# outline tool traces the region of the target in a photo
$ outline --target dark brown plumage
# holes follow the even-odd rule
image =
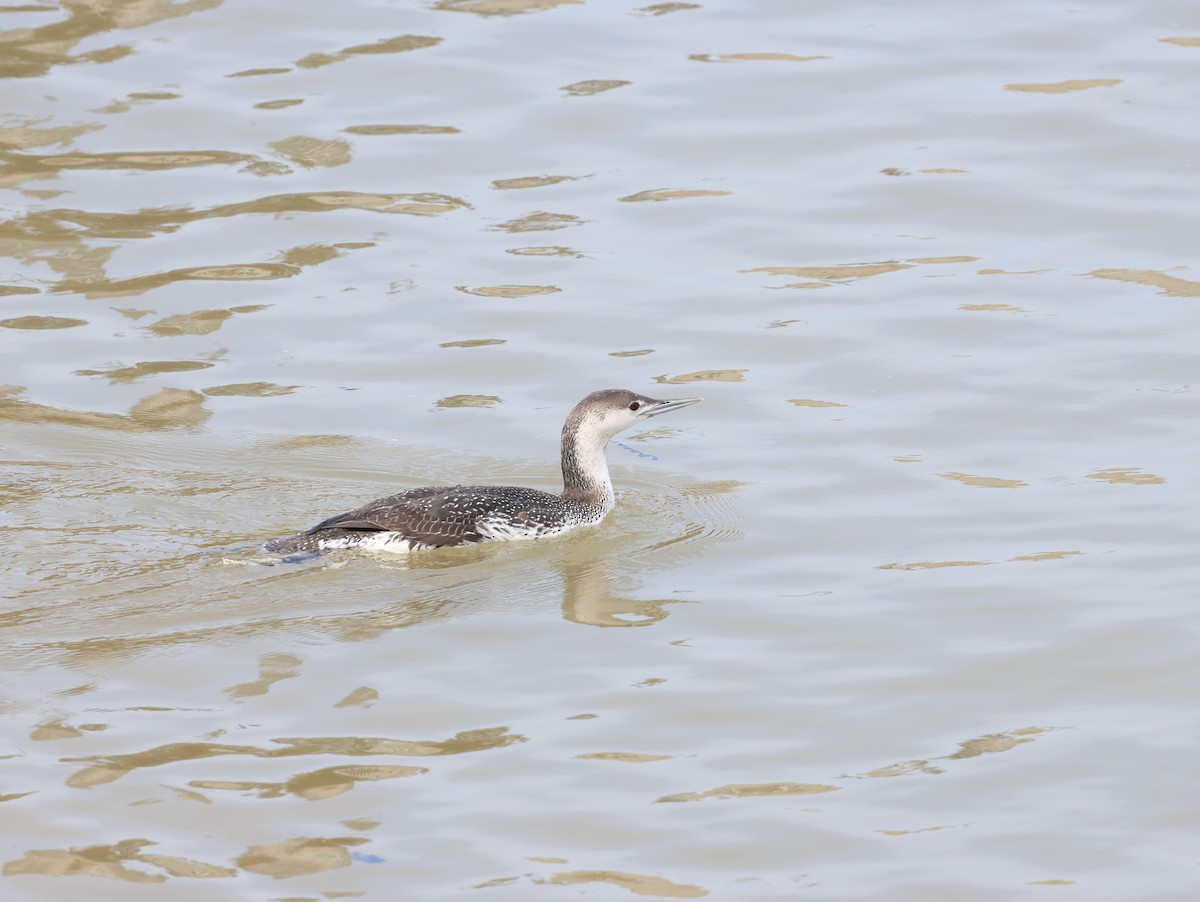
[[[267,551],[289,554],[313,551],[345,542],[347,547],[364,543],[372,534],[393,533],[413,547],[437,547],[476,543],[494,538],[497,531],[536,530],[538,523],[550,523],[568,516],[568,505],[558,496],[531,488],[510,486],[455,486],[451,487],[422,487],[375,500],[354,510],[331,517],[299,535],[270,541],[264,546]],[[601,515],[599,506],[594,506],[597,518]]]

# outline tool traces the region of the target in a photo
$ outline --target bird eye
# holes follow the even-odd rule
[[[637,411],[641,406],[639,402],[635,401],[629,404],[629,410],[633,411]]]

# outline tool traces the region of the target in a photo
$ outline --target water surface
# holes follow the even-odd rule
[[[1194,82],[1200,61],[1200,20],[1179,1],[1063,7],[1015,0],[993,4],[597,3],[515,0],[327,4],[191,2],[18,4],[0,16],[5,117],[0,122],[0,521],[6,556],[0,703],[0,893],[18,900],[359,898],[614,899],[1193,899],[1200,890],[1191,792],[1200,652],[1196,599],[1199,281],[1195,268]],[[584,393],[609,386],[708,399],[609,448],[620,506],[602,527],[546,542],[447,550],[404,558],[343,555],[276,567],[255,546],[395,489],[447,482],[516,482],[554,490],[561,419]]]

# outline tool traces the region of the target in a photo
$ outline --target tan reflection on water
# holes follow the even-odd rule
[[[941,477],[969,486],[989,488],[1018,488],[1028,486],[1026,482],[1019,480],[996,477],[983,476],[954,472],[937,474]]]
[[[507,249],[506,253],[519,256],[559,256],[579,259],[584,258],[583,254],[569,247],[555,246],[538,246],[531,247]]]
[[[316,213],[339,209],[356,209],[370,212],[422,216],[434,216],[469,207],[466,201],[440,194],[377,194],[349,191],[271,195],[244,202],[217,205],[206,209],[165,208],[125,213],[88,211],[62,208],[36,211],[0,223],[0,251],[21,259],[30,259],[29,250],[51,241],[77,246],[85,239],[116,239],[147,238],[156,234],[173,232],[185,225],[200,221],[258,214],[277,216],[295,213]],[[64,248],[49,262],[60,271],[78,271],[78,284],[67,282],[71,287],[81,289],[88,287],[87,283],[103,277],[102,265],[112,253],[112,247],[84,248],[72,255]],[[568,216],[562,224],[536,227],[557,228],[580,221]]]
[[[1037,275],[1050,271],[1044,269],[1015,271],[998,268],[985,268],[977,271],[977,275]]]
[[[573,756],[580,760],[591,760],[614,761],[625,763],[649,763],[666,760],[670,760],[675,756],[622,752],[597,752],[580,754]]]
[[[227,74],[225,77],[230,78],[255,77],[286,74],[294,70],[289,67],[259,67],[239,71]]]
[[[343,256],[342,251],[375,247],[374,242],[339,242],[331,245],[315,244],[305,245],[289,248],[280,255],[283,263],[299,266],[315,266],[338,258]]]
[[[349,693],[342,699],[333,706],[336,708],[342,708],[360,706],[365,707],[369,707],[371,703],[379,698],[379,692],[373,688],[364,686],[356,688]]]
[[[97,63],[118,60],[134,51],[128,44],[120,44],[103,47],[72,57],[71,52],[76,45],[86,40],[115,30],[141,28],[167,19],[218,8],[223,0],[145,0],[135,3],[97,3],[90,0],[62,0],[60,5],[67,15],[64,20],[23,31],[20,41],[5,42],[5,52],[0,55],[0,78],[29,78],[45,74],[55,65],[71,63]]]
[[[291,794],[310,801],[319,801],[349,792],[357,782],[371,782],[415,776],[427,773],[429,769],[421,767],[392,765],[358,765],[352,766],[334,766],[299,774],[282,783],[250,781],[212,780],[192,780],[188,785],[201,789],[223,791],[227,790],[255,794],[259,799],[278,798],[286,794]]]
[[[1096,78],[1098,79],[1080,79],[1068,80],[1052,83],[1017,83],[1004,85],[1005,90],[1017,92],[1056,94],[1076,92],[1101,87],[1111,87],[1121,83],[1121,79]]]
[[[746,273],[767,273],[773,275],[782,275],[829,281],[836,281],[865,278],[912,268],[911,264],[895,262],[882,262],[863,264],[840,264],[828,266],[768,266],[738,271]]]
[[[265,101],[254,104],[254,109],[264,109],[268,110],[285,109],[289,107],[301,105],[305,102],[303,98],[285,98],[271,101]]]
[[[607,561],[565,560],[560,569],[564,577],[562,608],[563,618],[569,622],[600,627],[641,627],[660,622],[668,616],[667,605],[679,603],[680,599],[641,600],[622,596],[613,591],[609,579],[609,565]]]
[[[484,16],[506,16],[548,10],[566,4],[580,4],[584,0],[438,0],[432,7],[439,10],[475,13]]]
[[[257,312],[268,308],[264,305],[247,305],[225,309],[195,311],[191,313],[171,315],[146,326],[146,330],[162,337],[190,335],[207,335],[218,331],[225,322],[235,315]],[[127,291],[110,292],[102,290],[102,295],[139,293]],[[89,290],[88,295],[97,293]],[[150,287],[159,287],[156,283]],[[153,276],[150,281],[156,281]]]
[[[1011,562],[1032,562],[1050,560],[1057,560],[1083,554],[1084,552],[1076,550],[1063,550],[1057,551],[1039,552],[1016,556],[1008,559]]]
[[[697,801],[709,798],[723,799],[757,797],[820,794],[838,791],[841,787],[823,784],[781,782],[779,783],[746,784],[729,784],[705,791],[673,794],[655,800],[660,803]]]
[[[824,282],[799,282],[770,287],[777,289],[799,289],[803,290],[824,289],[829,287],[834,283]],[[794,320],[788,322],[798,322]]]
[[[568,95],[575,96],[590,96],[609,91],[629,85],[631,82],[623,80],[604,80],[586,80],[561,87],[562,91]]]
[[[468,294],[484,297],[519,298],[556,293],[562,291],[559,287],[552,285],[498,285],[494,286],[482,286],[478,287],[456,286],[456,290]]]
[[[992,562],[986,561],[958,560],[948,560],[946,561],[928,561],[901,563],[891,563],[879,566],[878,569],[885,570],[923,570],[960,567],[989,566]]]
[[[964,255],[953,255],[947,256],[910,258],[908,262],[920,264],[933,265],[942,264],[965,263],[979,261],[979,257]]]
[[[500,339],[469,339],[439,343],[439,347],[444,348],[471,348],[506,344],[506,340]]]
[[[538,880],[534,882],[547,882],[557,885],[574,885],[590,883],[604,883],[620,887],[637,895],[670,898],[699,898],[709,895],[708,890],[697,885],[676,883],[661,877],[604,870],[580,870],[555,873],[546,881]]]
[[[66,785],[75,788],[85,788],[113,782],[136,770],[216,757],[239,756],[273,759],[312,755],[341,755],[354,757],[380,755],[416,756],[421,757],[455,755],[504,747],[527,741],[523,735],[510,733],[507,727],[494,727],[461,732],[446,740],[408,740],[362,737],[273,738],[281,748],[265,748],[209,742],[177,742],[135,753],[62,759],[65,763],[92,762],[67,778]]]
[[[669,426],[661,426],[642,430],[627,434],[630,440],[638,442],[647,442],[671,438],[678,435],[685,430],[679,427]]]
[[[654,381],[659,384],[687,384],[699,382],[721,382],[730,383],[745,382],[744,375],[749,370],[743,369],[726,369],[724,370],[707,370],[673,376],[662,374],[654,377]]]
[[[792,404],[799,407],[818,408],[844,408],[850,406],[844,403],[810,399],[803,399],[797,398],[795,399],[788,399],[788,403]]]
[[[316,434],[314,435],[302,435],[268,441],[263,443],[263,450],[269,452],[282,452],[313,448],[337,448],[357,444],[359,440],[353,436],[339,435]]]
[[[125,635],[74,641],[70,640],[45,643],[41,649],[62,655],[65,660],[83,663],[104,660],[120,660],[176,645],[190,645],[238,639],[248,636],[311,631],[344,642],[370,641],[394,630],[405,629],[444,619],[456,610],[460,602],[440,597],[408,601],[384,608],[315,617],[297,618],[286,611],[241,622],[162,631],[146,635]],[[119,578],[126,579],[158,575],[164,564],[160,561],[143,567],[119,567]],[[101,562],[94,567],[100,575],[117,583],[109,594],[98,593],[101,600],[124,596],[119,582]],[[285,571],[273,579],[285,584],[300,578],[300,571]],[[466,554],[482,554],[479,546],[472,546]],[[14,619],[14,623],[22,622],[21,617],[34,612],[20,612]],[[379,560],[379,566],[385,568],[395,563]],[[236,538],[245,542],[249,536],[240,533]],[[331,569],[337,569],[343,562],[330,563]],[[167,588],[168,581],[153,588]],[[272,579],[263,581],[266,589]],[[247,562],[240,560],[236,564],[245,566]]]
[[[53,849],[31,850],[22,859],[5,863],[2,873],[6,876],[22,874],[38,874],[57,877],[72,876],[100,877],[134,883],[163,883],[167,878],[162,874],[127,867],[127,863],[135,862],[154,866],[167,872],[169,876],[195,878],[214,878],[235,876],[237,870],[183,858],[142,852],[145,847],[156,845],[153,841],[145,839],[127,839],[112,844],[81,847],[64,850]]]
[[[572,215],[541,211],[537,211],[521,217],[490,227],[493,229],[516,233],[535,231],[551,231],[584,224],[585,220]]]
[[[696,61],[707,62],[765,61],[802,62],[807,62],[832,59],[832,57],[821,55],[800,56],[786,53],[770,52],[744,52],[742,53],[714,54],[692,54],[688,58]]]
[[[34,741],[56,741],[80,737],[86,732],[97,732],[107,729],[107,724],[91,723],[82,723],[77,727],[58,721],[40,724],[30,733],[30,739]]]
[[[93,123],[68,126],[37,127],[38,120],[28,120],[21,125],[0,126],[0,159],[8,158],[12,149],[24,149],[58,144],[65,145],[87,133],[100,130],[103,126]],[[3,176],[0,176],[0,184],[7,184]]]
[[[492,181],[491,186],[497,190],[510,190],[543,187],[570,181],[578,180],[587,177],[583,176],[552,175],[554,176],[534,176],[500,179]]]
[[[1060,728],[1027,727],[1005,732],[985,735],[962,742],[958,750],[948,755],[930,759],[917,759],[890,765],[854,776],[862,778],[894,777],[917,773],[934,774],[945,773],[944,769],[931,763],[935,761],[951,761],[975,758],[982,755],[1009,751],[1019,746],[1033,742],[1036,738]]]
[[[325,167],[330,168],[348,164],[352,159],[351,146],[348,142],[338,139],[322,139],[305,136],[293,136],[274,142],[270,146],[278,153],[303,168]]]
[[[636,12],[656,16],[666,15],[673,12],[697,9],[702,7],[698,4],[683,2],[665,2],[650,5],[634,11]]]
[[[287,264],[267,263],[240,263],[199,267],[190,267],[123,280],[112,280],[100,282],[78,282],[66,279],[55,286],[55,291],[78,292],[87,297],[103,297],[136,296],[175,282],[188,281],[258,281],[290,278],[300,274],[300,267]],[[241,307],[237,312],[267,309],[262,306]]]
[[[623,202],[660,202],[679,199],[705,197],[726,196],[734,193],[730,191],[707,189],[650,189],[618,199]]]
[[[381,124],[377,125],[360,125],[347,127],[343,131],[350,134],[369,136],[414,135],[457,134],[462,130],[451,126],[417,125],[397,125]]]
[[[42,174],[55,176],[59,170],[134,170],[149,171],[181,169],[211,165],[260,164],[265,162],[253,155],[214,150],[207,151],[104,152],[51,154],[43,155],[8,153],[0,154],[0,159],[7,164],[0,172],[0,178],[8,179],[17,174],[27,177],[37,177]]]
[[[257,397],[264,398],[281,396],[293,393],[300,386],[292,385],[283,385],[267,382],[255,382],[251,383],[237,383],[207,387],[201,390],[206,396],[215,397]]]
[[[87,325],[87,320],[59,317],[30,315],[0,320],[0,327],[13,329],[32,330],[49,330],[70,328]]]
[[[436,403],[437,408],[489,407],[502,402],[501,398],[497,396],[463,394],[450,396],[439,399]]]
[[[128,415],[68,410],[21,400],[10,392],[0,396],[0,420],[37,424],[52,424],[134,432],[141,432],[177,427],[196,427],[203,424],[212,414],[203,407],[205,397],[199,392],[165,388],[135,403]],[[19,394],[25,389],[19,389],[15,394]]]
[[[261,657],[259,664],[259,679],[229,687],[225,691],[231,698],[244,698],[265,695],[274,683],[299,676],[303,661],[300,657],[289,654],[274,654]]]
[[[118,364],[107,368],[75,370],[75,375],[84,376],[103,376],[114,384],[132,384],[144,378],[163,374],[201,370],[217,366],[214,362],[191,360],[176,360],[172,361],[142,361],[132,365],[123,366]]]
[[[353,860],[347,848],[369,842],[366,838],[355,837],[313,838],[299,837],[275,843],[251,846],[235,860],[242,869],[277,879],[282,879],[312,874],[349,866]]]
[[[1200,297],[1200,282],[1185,279],[1154,270],[1096,269],[1086,275],[1097,278],[1141,284],[1162,289],[1160,293],[1163,296],[1178,297]]]
[[[1007,304],[999,303],[990,303],[988,304],[965,304],[959,305],[958,309],[971,312],[1002,312],[1026,314],[1030,312],[1026,309]]]
[[[296,61],[296,66],[307,69],[314,69],[340,62],[357,55],[371,55],[401,53],[432,47],[440,44],[443,38],[408,34],[382,39],[372,43],[357,45],[333,53],[315,52],[307,55]]]
[[[472,886],[475,889],[485,889],[494,887],[510,885],[519,881],[521,878],[517,876],[503,877],[494,878]]]
[[[1165,477],[1151,473],[1147,473],[1136,467],[1115,467],[1095,471],[1087,474],[1086,478],[1107,482],[1112,484],[1151,485],[1163,484],[1168,481]]]

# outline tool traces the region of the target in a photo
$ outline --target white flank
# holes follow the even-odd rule
[[[377,551],[400,554],[426,547],[420,543],[413,542],[396,532],[371,532],[359,537],[346,537],[320,541],[321,550],[332,550],[352,548],[370,551]]]

